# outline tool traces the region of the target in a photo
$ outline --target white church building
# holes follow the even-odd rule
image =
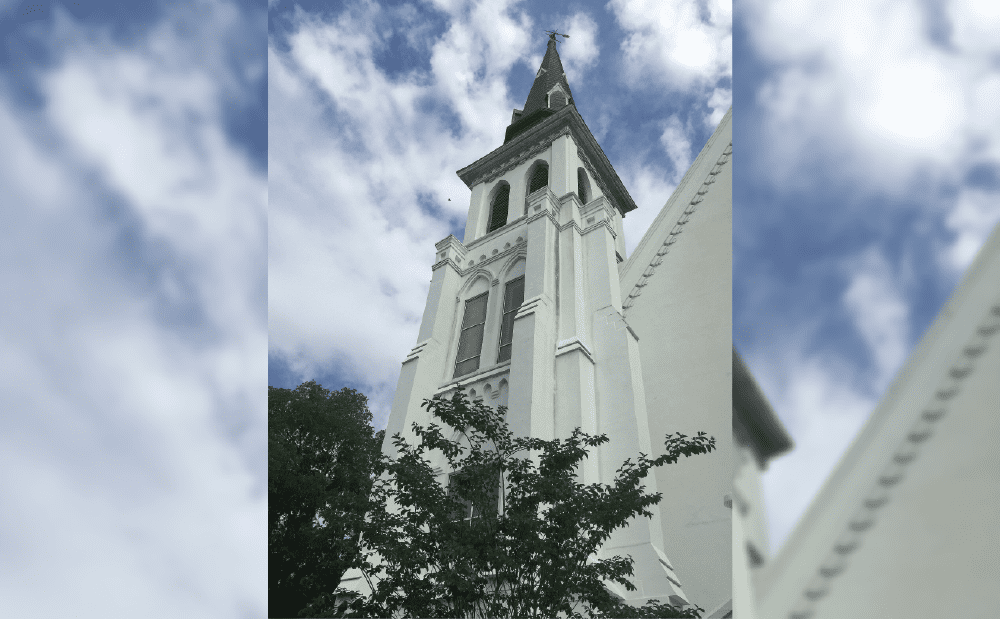
[[[508,406],[508,421],[516,437],[567,438],[577,426],[591,435],[607,434],[611,441],[591,452],[582,469],[583,483],[612,483],[618,466],[642,452],[654,457],[663,453],[666,434],[704,432],[716,439],[716,450],[655,469],[646,491],[664,494],[651,519],[639,517],[614,534],[601,551],[601,556],[630,555],[635,561],[634,593],[610,582],[607,587],[630,603],[640,605],[653,598],[675,604],[698,604],[712,618],[732,617],[733,552],[732,483],[737,457],[733,446],[732,385],[735,354],[731,342],[732,125],[730,109],[631,255],[626,257],[622,221],[636,206],[576,107],[552,37],[523,109],[514,111],[502,145],[457,173],[472,191],[464,239],[449,236],[438,243],[431,285],[416,344],[403,363],[382,450],[393,456],[392,435],[398,432],[415,444],[410,425],[431,423],[422,400],[463,390],[493,406]],[[347,572],[341,585],[362,590],[358,572]],[[442,457],[440,479],[444,485],[449,475]]]
[[[734,572],[734,616],[740,619],[837,619],[855,617],[920,619],[994,617],[1000,614],[1000,448],[1000,230],[997,226],[951,297],[919,343],[778,554],[771,560],[758,551],[766,546],[758,475],[766,460],[790,446],[766,401],[760,398],[756,412],[748,406],[733,418],[748,418],[758,427],[745,435],[757,450],[757,459],[745,459],[733,488],[738,501],[746,504],[734,514],[734,556],[743,556]],[[746,371],[742,398],[734,379],[734,400],[754,400],[752,380]]]

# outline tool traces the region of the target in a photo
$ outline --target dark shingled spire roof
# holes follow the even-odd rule
[[[568,103],[572,103],[572,94],[557,51],[555,34],[552,34],[547,44],[547,49],[539,71],[530,90],[522,114],[526,116],[539,109],[546,109],[546,95],[556,84],[560,84],[569,98]]]
[[[559,107],[569,104],[574,104],[571,91],[557,51],[555,34],[551,34],[547,45],[547,49],[538,72],[529,93],[523,110],[515,110],[512,121],[506,132],[505,143],[514,137],[553,113]],[[565,100],[554,102],[552,107],[549,106],[546,98],[549,93],[558,83],[561,87],[566,96]]]

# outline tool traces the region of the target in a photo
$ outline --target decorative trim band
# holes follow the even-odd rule
[[[717,176],[730,159],[732,151],[732,143],[731,141],[708,174],[701,186],[692,198],[670,233],[657,251],[655,255],[623,303],[623,313],[627,314],[637,298],[641,295],[643,287],[647,285],[649,279],[662,262],[664,257],[669,251],[670,245],[676,242],[683,229],[684,224],[688,222],[691,215],[697,209],[697,205],[702,202],[710,187],[716,180]]]
[[[460,276],[464,277],[475,269],[491,264],[519,251],[523,253],[526,242],[523,236],[518,236],[513,244],[508,243],[509,247],[496,251],[498,252],[487,257],[485,254],[481,255],[479,261],[474,260],[470,260],[465,268],[458,266],[456,268]],[[438,263],[433,267],[436,268],[442,263]]]
[[[548,305],[548,304],[541,294],[530,299],[524,300],[515,315],[515,320],[516,320],[534,313],[542,306]]]
[[[906,438],[895,450],[892,458],[877,477],[854,514],[822,562],[816,574],[802,592],[797,603],[788,615],[788,619],[807,619],[813,616],[818,602],[830,591],[830,581],[848,568],[848,557],[859,545],[864,533],[874,526],[876,512],[888,502],[890,490],[902,481],[906,468],[915,458],[919,450],[933,434],[934,424],[947,414],[949,406],[962,387],[964,379],[970,375],[976,361],[986,349],[990,339],[1000,331],[1000,298],[997,298],[939,384],[930,401],[907,433]]]
[[[403,362],[403,364],[416,360],[427,346],[432,338],[427,339],[422,341],[415,345],[413,349],[409,352],[406,358]]]
[[[585,344],[578,337],[574,336],[566,340],[561,341],[557,343],[555,356],[558,358],[560,356],[575,351],[580,351],[591,363],[596,365],[591,352]]]
[[[530,149],[523,151],[517,156],[509,158],[505,162],[484,178],[483,182],[490,183],[494,181],[516,167],[537,156],[552,146],[552,143],[559,138],[571,134],[571,130],[569,126],[565,126],[562,130],[535,143]]]

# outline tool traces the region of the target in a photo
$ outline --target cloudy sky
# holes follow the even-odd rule
[[[764,480],[773,551],[780,546],[1000,217],[1000,77],[997,4],[986,0],[945,2],[752,0],[737,3],[734,31],[729,5],[709,2],[576,2],[553,12],[537,3],[441,1],[416,3],[269,3],[269,382],[287,388],[311,378],[332,389],[348,385],[369,394],[377,428],[385,425],[402,358],[415,343],[436,242],[451,232],[462,238],[470,193],[453,173],[500,145],[512,108],[522,106],[544,49],[546,28],[572,35],[559,48],[578,107],[640,207],[626,219],[626,244],[633,248],[730,103],[735,83],[734,340],[797,444],[795,452],[774,462]]]
[[[731,6],[730,2],[582,2],[566,5],[509,1],[364,2],[272,2],[269,13],[268,93],[269,97],[269,384],[289,388],[311,378],[330,389],[351,386],[369,395],[376,427],[385,427],[402,360],[415,343],[434,261],[434,244],[452,233],[462,239],[471,194],[455,173],[501,145],[513,108],[522,108],[546,48],[548,29],[571,35],[558,48],[577,106],[640,208],[625,219],[626,244],[634,247],[731,103]]]
[[[158,617],[251,618],[266,613],[266,261],[266,16],[263,4],[208,1],[198,3],[125,1],[0,2],[0,291],[0,374],[0,606],[4,617]]]
[[[579,2],[549,11],[526,2],[312,3],[254,2],[106,1],[0,2],[0,261],[3,389],[0,394],[0,594],[6,616],[253,617],[265,609],[265,383],[289,388],[311,378],[330,388],[354,386],[370,396],[377,426],[384,427],[402,358],[415,342],[437,240],[463,231],[469,193],[454,172],[499,146],[512,109],[522,105],[545,48],[546,28],[572,35],[559,48],[578,107],[640,207],[626,219],[626,245],[632,249],[731,102],[735,56],[734,340],[797,443],[797,451],[773,462],[765,479],[773,552],[781,543],[1000,217],[1000,14],[993,1],[740,1],[734,30],[728,5],[709,2]]]
[[[735,117],[734,204],[734,341],[797,445],[794,452],[773,462],[764,479],[772,552],[782,544],[833,466],[843,453],[1000,218],[1000,4],[989,0],[853,0],[849,3],[790,0],[740,0],[734,26]]]

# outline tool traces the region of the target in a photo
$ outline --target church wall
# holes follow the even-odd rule
[[[950,300],[911,355],[776,557],[762,573],[757,593],[760,617],[791,617],[794,613],[820,618],[847,616],[991,616],[1000,606],[995,576],[1000,567],[1000,534],[995,524],[1000,495],[996,482],[1000,461],[996,447],[1000,433],[1000,314],[1000,230],[998,226]]]
[[[383,446],[384,453],[394,454],[391,438],[396,431],[414,441],[409,425],[413,420],[425,426],[432,421],[421,405],[423,399],[448,390],[509,363],[496,363],[503,286],[511,276],[509,270],[524,254],[526,233],[523,225],[514,224],[466,246],[451,236],[438,243],[432,280],[417,343],[403,363]],[[454,379],[455,360],[465,300],[484,290],[489,290],[487,318],[479,369],[471,374]]]
[[[736,473],[734,477],[731,509],[733,525],[733,600],[736,616],[752,619],[756,616],[756,601],[755,590],[760,573],[766,564],[768,556],[767,523],[761,480],[762,471],[752,448],[737,442],[734,446],[738,461]]]
[[[746,556],[745,542],[748,537],[745,528],[747,523],[744,518],[738,517],[735,508],[732,520],[732,555],[735,559],[732,568],[733,573],[732,596],[733,617],[738,617],[742,619],[757,619],[757,605],[753,580],[752,569],[748,562],[741,559]]]
[[[420,404],[427,398],[462,390],[494,407],[506,401],[508,424],[516,436],[565,439],[576,426],[591,435],[607,434],[612,442],[593,451],[582,467],[585,482],[613,483],[617,468],[626,460],[651,451],[650,435],[658,431],[647,413],[648,391],[643,381],[662,379],[645,368],[643,343],[623,318],[621,277],[618,259],[625,254],[621,216],[617,209],[635,207],[573,107],[521,131],[508,132],[511,141],[458,173],[472,190],[464,244],[451,236],[438,243],[433,275],[418,342],[404,362],[382,450],[393,456],[392,433],[400,432],[414,443],[410,423],[429,424],[432,419]],[[677,604],[685,601],[672,553],[664,552],[666,527],[660,525],[660,507],[653,507],[654,519],[635,518],[627,528],[617,531],[601,551],[600,555],[630,554],[634,559],[636,593],[620,592],[631,603],[641,604],[652,597]],[[489,291],[478,369],[456,378],[454,372],[466,300]],[[511,360],[496,362],[505,282],[523,271],[525,297],[513,320]],[[491,200],[500,181],[510,186],[506,225],[488,234]],[[526,196],[534,169],[543,162],[548,168],[548,186]],[[445,458],[433,455],[438,477],[444,483],[448,473]],[[578,173],[582,168],[587,174],[587,203],[581,203]],[[698,599],[698,603],[710,609],[729,598],[728,582],[722,600]],[[559,67],[553,37],[545,59]],[[697,278],[719,277],[715,271],[696,268]],[[656,477],[647,478],[647,491],[657,491]],[[729,329],[726,323],[726,365],[728,369]],[[623,202],[613,205],[604,189]],[[598,159],[592,169],[585,152]],[[719,251],[712,238],[707,251]],[[723,278],[729,288],[728,267]]]
[[[463,242],[466,246],[484,234],[488,225],[489,209],[488,200],[492,189],[501,179],[497,179],[494,183],[477,185],[472,188],[471,193],[469,213],[467,219]],[[512,186],[512,197],[514,189]]]
[[[737,471],[733,483],[733,517],[741,519],[745,539],[741,549],[739,557],[747,563],[754,563],[752,552],[748,550],[747,543],[751,545],[759,558],[758,561],[766,561],[769,551],[761,479],[762,472],[750,448],[739,445],[733,445],[738,459]]]
[[[681,432],[691,437],[701,430],[716,438],[716,450],[661,467],[655,472],[657,488],[663,495],[661,506],[664,546],[691,601],[710,611],[732,597],[732,513],[724,498],[731,492],[736,460],[732,442],[731,237],[732,215],[732,167],[725,154],[732,140],[729,115],[659,216],[622,271],[622,296],[631,294],[642,273],[650,273],[625,315],[638,337],[653,455],[662,453],[665,434]],[[713,170],[717,172],[697,208],[688,213],[684,212]],[[664,255],[657,253],[674,230],[682,230]]]
[[[829,593],[816,605],[816,619],[831,619],[850,616],[919,617],[966,617],[995,616],[1000,610],[1000,587],[996,586],[1000,568],[1000,527],[996,524],[1000,506],[1000,449],[1000,344],[996,341],[976,363],[975,374],[951,404],[949,412],[939,421],[934,435],[927,438],[899,484],[847,561],[844,572],[829,583]]]
[[[508,214],[508,224],[526,214],[527,200],[531,168],[536,161],[543,161],[549,165],[550,189],[556,197],[561,198],[570,192],[578,194],[577,179],[577,170],[584,167],[590,181],[590,202],[604,196],[599,183],[585,162],[580,158],[578,146],[571,135],[562,135],[548,148],[537,152],[491,181],[477,184],[473,187],[463,243],[467,245],[485,235],[489,222],[490,200],[493,190],[499,182],[504,181],[510,185],[510,200]],[[615,212],[616,248],[621,256],[625,257],[625,250],[620,213]],[[560,223],[564,224],[573,219],[572,212],[560,212]]]

